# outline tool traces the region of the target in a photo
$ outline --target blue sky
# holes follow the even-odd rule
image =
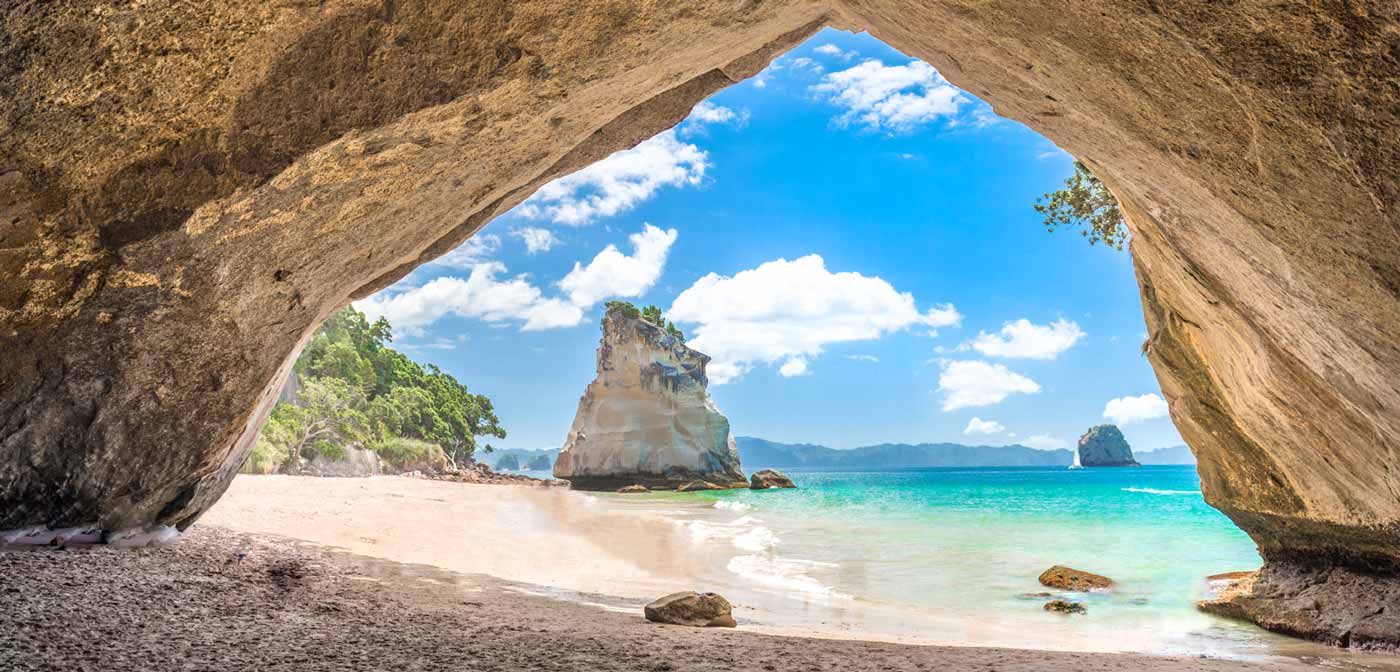
[[[615,298],[659,305],[685,330],[693,346],[711,355],[712,394],[737,434],[845,448],[883,442],[1019,443],[1041,448],[1068,447],[1092,424],[1116,420],[1137,450],[1180,444],[1148,362],[1139,352],[1146,331],[1128,253],[1086,244],[1075,232],[1046,233],[1031,205],[1072,172],[1072,158],[1021,124],[996,117],[988,106],[945,82],[936,72],[869,37],[826,29],[754,77],[715,94],[677,128],[549,185],[460,248],[356,306],[395,325],[397,346],[422,362],[432,362],[492,399],[509,436],[498,447],[557,448],[565,438],[582,391],[592,378],[603,301]]]

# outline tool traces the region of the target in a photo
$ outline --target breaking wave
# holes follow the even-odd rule
[[[1131,492],[1164,495],[1201,495],[1201,490],[1166,490],[1151,488],[1128,487],[1120,489],[1125,492]]]

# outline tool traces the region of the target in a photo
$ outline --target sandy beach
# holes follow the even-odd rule
[[[1019,649],[918,645],[876,637],[764,627],[762,608],[735,601],[740,629],[692,629],[647,623],[640,607],[656,595],[692,587],[712,558],[680,527],[658,516],[609,505],[594,495],[546,488],[471,485],[404,478],[342,479],[241,476],[224,499],[175,546],[122,552],[101,548],[0,553],[0,669],[413,670],[923,670],[935,668],[1018,670],[1317,670],[1306,656],[1259,661]],[[1331,668],[1378,669],[1376,665],[1346,663],[1341,655],[1322,661]]]
[[[509,583],[428,566],[392,562],[201,524],[174,547],[128,551],[105,549],[0,553],[0,669],[28,672],[43,670],[359,670],[631,670],[664,672],[694,670],[840,670],[853,672],[928,669],[1218,671],[1312,669],[1296,663],[1258,665],[1220,660],[975,648],[912,646],[852,640],[781,637],[721,629],[696,629],[647,623],[637,608],[627,613],[522,593]]]

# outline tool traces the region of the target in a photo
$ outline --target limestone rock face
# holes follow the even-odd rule
[[[248,452],[302,343],[326,316],[450,250],[544,184],[676,124],[703,97],[754,74],[823,25],[870,32],[1083,160],[1117,194],[1126,215],[1149,335],[1144,346],[1180,433],[1198,458],[1204,496],[1255,539],[1268,567],[1363,569],[1384,582],[1400,575],[1400,469],[1400,364],[1400,90],[1400,9],[1394,2],[1292,3],[857,0],[649,3],[598,0],[467,3],[449,0],[101,4],[52,0],[7,4],[0,11],[0,376],[0,528],[188,526],[220,496]]]
[[[1090,428],[1079,440],[1074,465],[1084,467],[1108,467],[1141,466],[1134,460],[1130,446],[1119,429],[1111,423]]]
[[[379,475],[384,473],[382,461],[376,453],[367,449],[350,446],[345,448],[345,456],[341,459],[334,459],[319,455],[315,457],[303,466],[301,470],[305,475],[334,477],[361,477]]]
[[[610,308],[603,319],[603,336],[597,350],[597,376],[584,392],[568,437],[554,464],[554,476],[569,480],[575,488],[611,490],[634,483],[656,488],[674,488],[694,481],[727,484],[745,480],[728,422],[708,395],[705,369],[710,357],[687,347],[684,342],[645,320],[628,316],[623,309]]]

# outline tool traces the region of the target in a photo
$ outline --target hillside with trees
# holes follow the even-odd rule
[[[428,469],[469,463],[479,448],[478,437],[506,437],[488,397],[472,393],[451,375],[430,364],[423,366],[388,345],[393,339],[390,325],[383,317],[372,323],[351,306],[329,317],[313,337],[294,365],[291,400],[278,401],[242,471],[250,473],[299,473],[306,464],[314,459],[343,460],[351,449],[373,451],[390,470]]]

